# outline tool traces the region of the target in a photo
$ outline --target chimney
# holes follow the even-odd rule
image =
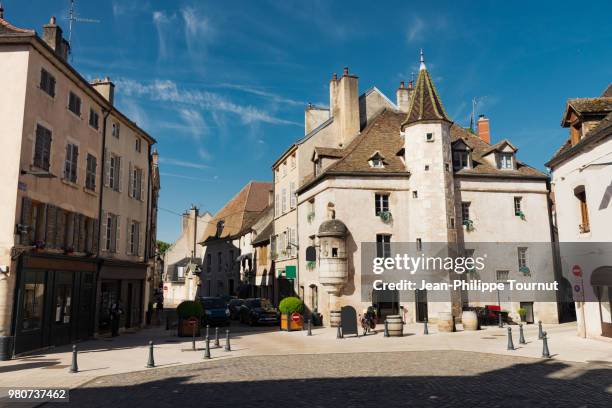
[[[65,61],[67,61],[67,59],[70,49],[69,43],[63,38],[62,34],[62,30],[60,26],[56,24],[56,19],[53,15],[50,19],[49,23],[43,26],[43,39],[47,45],[48,45],[55,51],[56,55]]]
[[[409,108],[410,102],[410,98],[412,91],[411,81],[408,87],[405,87],[405,82],[401,81],[398,89],[397,90],[396,95],[397,105],[400,112],[407,113]]]
[[[103,79],[95,79],[91,84],[96,90],[99,93],[112,105],[114,104],[114,90],[115,86],[113,82],[112,82],[108,76]]]
[[[309,102],[305,110],[305,135],[309,134],[313,130],[319,126],[328,119],[330,115],[330,110],[315,106]]]
[[[330,106],[330,112],[334,119],[335,125],[339,136],[338,143],[338,147],[346,146],[350,141],[360,130],[359,105],[358,80],[358,76],[350,75],[347,67],[345,67],[342,77],[336,81],[332,80],[336,88],[336,97],[332,106]],[[330,95],[332,90],[330,85]]]
[[[330,82],[329,89],[330,87],[330,104],[329,106],[330,110],[330,114],[333,115],[334,109],[337,104],[337,94],[338,82],[337,75],[338,74],[334,73]]]
[[[155,169],[156,167],[157,169],[159,160],[157,148],[152,151],[152,163]]]
[[[2,4],[0,1],[0,19],[4,19],[4,9]]]
[[[490,132],[489,119],[484,116],[485,115],[480,115],[478,120],[477,123],[477,129],[479,138],[485,142],[490,144],[491,140],[490,139]]]

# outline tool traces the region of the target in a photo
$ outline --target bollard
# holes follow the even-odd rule
[[[215,339],[214,344],[215,348],[219,348],[220,347],[219,336],[219,329],[217,326],[215,329]]]
[[[550,358],[550,354],[548,346],[547,335],[546,331],[545,333],[544,331],[542,334],[543,345],[542,358]]]
[[[196,351],[196,342],[195,338],[196,326],[195,323],[192,327],[192,351]]]
[[[205,336],[206,338],[209,337],[209,327],[210,327],[207,323],[206,327],[206,331]]]
[[[210,346],[210,340],[208,336],[205,339],[205,348],[204,359],[211,359]]]
[[[70,373],[78,373],[77,354],[77,346],[74,344],[73,343],[72,350],[72,361],[70,369]]]
[[[153,352],[154,347],[153,345],[153,341],[149,341],[149,354],[148,361],[146,366],[147,368],[151,368],[155,367],[154,357]]]
[[[526,344],[526,340],[525,339],[523,329],[523,325],[521,324],[519,324],[519,344]]]
[[[508,335],[508,339],[507,350],[515,350],[513,343],[512,334],[512,330],[509,326],[507,329]]]
[[[538,321],[538,340],[542,340],[543,336],[543,332],[542,323],[541,321]]]
[[[337,328],[337,337],[335,338],[340,339],[344,338],[343,337],[342,330],[341,332],[341,328],[339,325]]]
[[[308,319],[307,332],[307,336],[312,336],[312,330],[311,319]]]
[[[291,330],[291,321],[289,313],[287,313],[286,317],[286,321],[287,331],[290,332]]]
[[[226,338],[225,349],[223,349],[227,352],[229,352],[231,351],[230,336],[230,331],[228,328],[226,331]]]
[[[388,322],[385,318],[384,325],[384,337],[389,337],[388,324]]]
[[[426,317],[424,320],[424,335],[428,335],[429,334],[428,329],[428,321]]]
[[[498,326],[499,328],[503,328],[503,323],[502,314],[500,310],[500,313],[498,315]]]

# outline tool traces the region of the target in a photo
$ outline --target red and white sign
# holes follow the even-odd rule
[[[169,289],[167,288],[169,287],[165,286],[164,285],[163,290],[167,291]]]
[[[574,276],[578,277],[582,277],[582,268],[578,265],[574,265],[572,268],[572,272]]]
[[[299,313],[293,313],[291,316],[292,321],[297,323],[298,322],[300,321],[302,317],[301,316]]]
[[[195,326],[197,324],[198,320],[197,318],[191,318],[188,320],[188,324],[191,326]]]

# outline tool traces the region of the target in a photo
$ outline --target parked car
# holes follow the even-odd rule
[[[228,308],[230,312],[230,319],[233,320],[238,320],[239,318],[239,314],[240,308],[244,303],[244,299],[231,299],[229,303]]]
[[[202,318],[202,325],[221,326],[229,325],[230,322],[229,317],[229,311],[224,300],[219,297],[200,297],[200,302],[202,305],[204,310],[204,314]]]
[[[258,324],[279,324],[279,313],[277,309],[273,307],[269,300],[260,298],[251,298],[245,300],[241,306],[239,312],[239,318],[241,323],[247,323],[252,326]]]

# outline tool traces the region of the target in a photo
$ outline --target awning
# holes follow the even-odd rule
[[[612,266],[603,266],[595,269],[591,275],[591,286],[608,286],[612,287]]]

